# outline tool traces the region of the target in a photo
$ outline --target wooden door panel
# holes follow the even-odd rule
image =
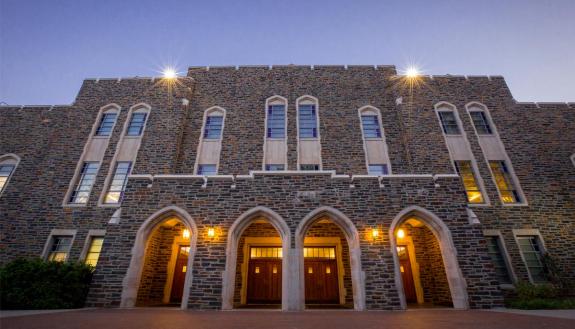
[[[315,304],[335,304],[339,303],[339,284],[338,279],[337,264],[336,260],[328,259],[307,259],[304,261],[305,279],[305,299],[306,303]]]
[[[175,265],[172,286],[170,297],[170,302],[175,303],[181,302],[182,298],[185,279],[187,271],[187,267],[189,250],[189,246],[180,246],[178,250],[178,254]]]
[[[247,302],[254,304],[276,304],[281,303],[281,284],[282,280],[281,259],[275,259],[261,260],[249,260],[248,274]]]
[[[417,298],[413,276],[408,250],[407,246],[398,246],[401,250],[399,254],[400,268],[406,301],[406,302],[411,303],[417,303]]]

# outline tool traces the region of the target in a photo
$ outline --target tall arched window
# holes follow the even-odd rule
[[[296,100],[297,116],[298,156],[298,170],[321,170],[321,148],[319,122],[319,106],[318,99],[312,96],[307,95],[300,97]]]
[[[271,97],[266,100],[265,109],[265,125],[264,150],[263,169],[268,171],[277,170],[287,170],[287,113],[288,103],[286,98],[277,95]]]
[[[371,106],[364,106],[358,110],[360,120],[364,146],[364,150],[366,158],[366,164],[368,175],[377,175],[375,176],[387,175],[391,173],[390,163],[385,139],[385,135],[383,131],[380,110]]]
[[[208,109],[204,112],[203,125],[198,146],[195,169],[195,173],[199,175],[217,175],[219,166],[222,139],[223,135],[226,110],[220,107],[215,106]]]
[[[5,189],[17,166],[21,158],[13,154],[7,154],[0,157],[0,196]]]

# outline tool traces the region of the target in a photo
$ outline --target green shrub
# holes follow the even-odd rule
[[[78,308],[83,306],[88,290],[92,275],[93,267],[82,263],[76,263],[49,261],[45,261],[41,259],[17,259],[0,267],[0,309],[47,309]]]
[[[534,298],[536,299],[520,300],[514,300],[510,302],[508,306],[512,308],[523,309],[571,309],[575,308],[575,299],[552,299]]]
[[[523,282],[518,282],[516,285],[516,290],[517,298],[520,300],[542,299],[549,298],[556,298],[559,292],[557,287],[551,284],[535,284]]]

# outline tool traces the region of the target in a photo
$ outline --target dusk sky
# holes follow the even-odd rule
[[[401,69],[412,63],[416,64],[427,74],[482,75],[504,75],[516,100],[521,101],[575,101],[575,0],[520,0],[474,1],[460,0],[430,1],[338,1],[293,0],[289,1],[233,1],[207,0],[201,1],[93,0],[0,0],[0,101],[9,104],[71,104],[84,78],[113,77],[158,76],[164,65],[175,65],[182,74],[188,66],[306,64],[392,64]]]

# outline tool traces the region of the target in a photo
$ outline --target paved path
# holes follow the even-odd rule
[[[380,329],[384,328],[397,329],[462,329],[466,328],[481,329],[510,329],[514,328],[541,329],[547,328],[560,329],[575,329],[575,320],[497,312],[480,311],[424,310],[386,312],[382,311],[361,312],[347,311],[310,311],[302,312],[256,311],[183,311],[176,309],[147,308],[149,309],[100,309],[71,312],[0,318],[0,328],[5,329],[29,328],[42,329],[92,328],[97,329],[215,329],[238,328],[261,329],[334,329],[342,328],[357,329]]]

